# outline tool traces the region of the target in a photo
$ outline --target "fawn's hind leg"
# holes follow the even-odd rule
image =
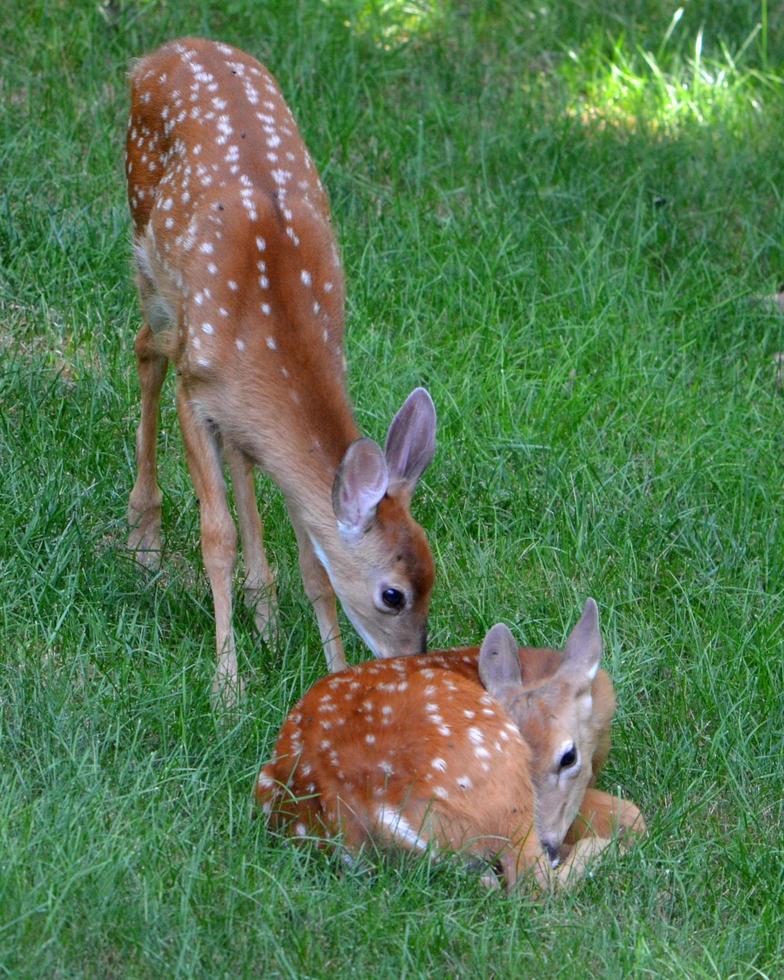
[[[136,434],[136,480],[129,498],[128,512],[129,534],[128,546],[139,563],[152,570],[157,570],[160,563],[161,539],[161,494],[157,478],[157,434],[161,390],[168,366],[168,359],[157,351],[150,327],[146,321],[136,336],[135,351],[141,390],[141,415]]]

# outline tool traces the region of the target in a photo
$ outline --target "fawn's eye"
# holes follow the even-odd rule
[[[395,588],[388,588],[383,591],[381,596],[383,604],[390,609],[397,611],[401,610],[405,604],[405,597],[402,591]]]
[[[559,763],[559,767],[561,770],[571,768],[577,762],[577,754],[574,746],[572,746],[564,752],[561,757]]]

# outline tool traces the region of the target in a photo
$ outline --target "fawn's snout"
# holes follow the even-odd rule
[[[549,841],[542,841],[543,847],[553,868],[557,867],[560,861],[560,846]]]

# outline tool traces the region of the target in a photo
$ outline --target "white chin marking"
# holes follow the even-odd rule
[[[590,669],[588,672],[588,679],[593,680],[597,673],[599,665],[598,660]]]
[[[330,579],[332,585],[332,578],[330,564],[321,545],[309,535],[311,544],[318,559]]]

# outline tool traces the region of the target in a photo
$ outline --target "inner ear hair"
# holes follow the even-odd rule
[[[562,668],[565,673],[572,674],[576,671],[584,673],[590,681],[595,676],[602,653],[602,640],[599,624],[598,607],[594,599],[588,597],[579,620],[570,633],[565,644]]]
[[[333,482],[332,495],[333,508],[342,534],[351,540],[360,537],[374,517],[376,506],[387,491],[388,475],[385,459],[380,447],[369,438],[360,438],[349,446],[337,469]]]
[[[501,622],[492,627],[486,636],[480,649],[479,662],[479,674],[481,682],[490,694],[496,697],[507,699],[522,688],[522,679],[517,644],[510,630]]]
[[[415,388],[408,397],[394,418],[389,428],[384,451],[389,470],[390,488],[395,492],[411,496],[420,477],[432,460],[435,450],[436,415],[432,399],[424,388]]]

